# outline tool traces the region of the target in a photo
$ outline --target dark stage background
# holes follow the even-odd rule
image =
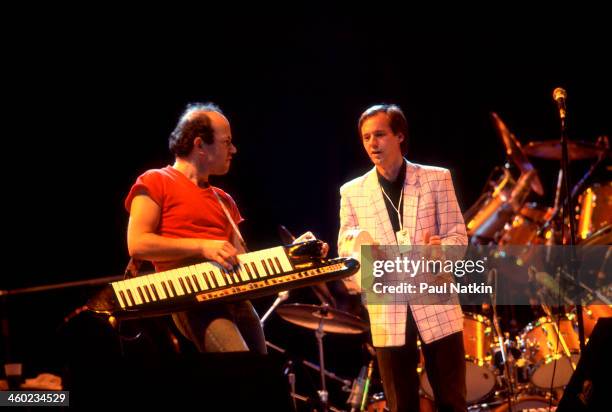
[[[235,18],[230,21],[209,18],[196,30],[176,31],[152,24],[145,30],[133,28],[130,22],[40,22],[27,37],[9,47],[9,74],[5,79],[12,91],[5,120],[5,156],[18,162],[4,170],[9,213],[5,217],[5,270],[0,282],[2,290],[121,274],[127,261],[125,233],[128,216],[122,202],[135,178],[146,169],[172,164],[166,139],[187,102],[217,102],[230,119],[238,152],[229,174],[213,181],[233,196],[246,220],[244,230],[251,250],[279,245],[276,227],[281,223],[297,235],[309,229],[332,245],[331,256],[336,254],[340,185],[368,170],[370,165],[357,137],[356,122],[361,112],[372,103],[395,102],[404,109],[410,124],[408,160],[450,168],[461,207],[464,212],[476,200],[492,168],[504,162],[504,152],[488,114],[495,110],[522,142],[558,138],[558,118],[551,94],[558,85],[567,89],[569,138],[594,142],[598,135],[611,133],[612,123],[609,34],[594,27],[554,28],[495,27],[465,33],[458,30],[412,29],[398,16],[385,16],[385,20],[313,16],[296,14],[283,18]],[[56,332],[64,327],[63,317],[85,302],[94,289],[82,288],[16,297],[7,302],[12,356],[24,363],[27,374],[61,369]],[[272,341],[315,360],[315,336],[273,317],[265,330]],[[358,350],[347,336],[327,336],[328,361],[333,371],[354,377],[363,363]],[[550,203],[557,163],[536,160],[547,194],[536,202]],[[292,302],[315,303],[310,290],[291,293]],[[255,301],[261,314],[272,301],[272,297]],[[575,171],[584,170],[585,163],[575,163]]]

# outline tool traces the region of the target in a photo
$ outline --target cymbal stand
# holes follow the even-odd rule
[[[325,370],[324,372],[327,378],[332,379],[340,383],[342,383],[344,388],[350,388],[351,384],[352,384],[351,380],[345,379],[339,376],[332,372]],[[271,348],[281,353],[282,354],[286,354],[291,358],[291,354],[288,355],[286,350],[266,340],[266,345]],[[306,366],[320,373],[322,369],[317,365],[313,363],[303,359],[301,359],[301,363]]]
[[[498,319],[497,312],[496,291],[498,286],[497,281],[498,283],[497,271],[493,268],[494,281],[495,283],[491,297],[491,306],[493,313],[493,323],[495,331],[498,337],[504,368],[504,373],[506,376],[508,389],[507,400],[510,412],[513,410],[512,400],[514,396],[513,377],[510,369],[511,367],[509,364],[510,360],[507,355],[505,346],[505,342]]]
[[[323,330],[325,315],[327,315],[327,311],[328,305],[324,304],[321,312],[322,316],[319,322],[319,326],[315,333],[318,345],[320,368],[321,388],[318,392],[321,408],[322,412],[328,412],[328,392],[326,388],[325,370],[324,361],[323,342],[323,338],[325,334]]]
[[[293,408],[294,412],[297,412],[296,395],[296,377],[295,372],[293,366],[293,360],[288,360],[286,364],[286,369],[285,367],[284,374],[288,377],[288,381],[290,386],[290,391]]]

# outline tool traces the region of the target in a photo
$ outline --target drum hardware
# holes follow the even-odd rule
[[[319,398],[319,403],[322,411],[327,412],[329,409],[324,358],[323,341],[324,333],[358,334],[368,330],[368,325],[360,319],[347,313],[331,308],[326,304],[320,306],[299,304],[286,304],[281,306],[277,310],[279,316],[289,322],[315,331],[315,335],[317,342],[319,356],[320,382],[320,390],[317,391]]]
[[[285,369],[285,375],[287,376],[290,387],[291,400],[293,405],[293,411],[297,412],[297,407],[295,395],[296,395],[296,377],[295,373],[293,369],[293,361],[289,360]]]
[[[559,215],[567,205],[567,199],[563,199],[563,205],[561,205],[561,199],[563,176],[563,171],[561,168],[558,173],[558,178],[555,193],[555,199],[553,208],[551,213],[538,232],[538,236],[543,235],[546,230],[557,230],[554,226],[553,222]],[[607,153],[610,153],[607,149],[609,145],[607,136],[603,136],[598,139],[597,145],[606,149],[600,151],[596,161],[590,167],[572,189],[570,198],[574,199],[578,196],[588,180],[605,158]],[[583,195],[579,202],[583,202],[588,203],[584,206],[580,207],[581,214],[585,214],[582,219],[582,226],[586,225],[590,223],[590,213],[587,214],[587,210],[591,211],[593,207],[592,202],[592,196]],[[604,196],[600,210],[610,209],[610,200]],[[606,224],[600,224],[599,228],[603,227]],[[533,144],[538,142],[529,142]]]
[[[352,383],[351,380],[343,378],[330,371],[326,370],[325,374],[327,378],[337,381],[343,385],[343,390],[348,392],[351,389],[344,389],[350,387]],[[286,350],[272,343],[273,342],[266,341],[266,346],[270,348],[275,350],[280,353],[288,356],[289,358],[293,355]],[[319,366],[313,363],[303,359],[301,359],[301,363],[305,366],[319,373],[322,371]]]
[[[328,313],[327,308],[321,309],[321,317],[319,322],[319,326],[315,333],[318,345],[319,355],[319,360],[321,371],[321,388],[318,392],[321,404],[322,412],[328,412],[328,392],[326,386],[325,374],[323,373],[325,369],[324,362],[323,344],[324,330],[323,332],[324,319]]]
[[[561,161],[557,178],[552,207],[536,203],[524,203],[529,192],[514,199],[515,208],[507,215],[502,214],[510,209],[508,199],[518,185],[510,173],[508,166],[499,173],[500,167],[495,168],[478,200],[465,214],[466,225],[472,244],[495,243],[501,245],[561,244],[598,245],[612,245],[612,181],[592,182],[594,171],[611,155],[607,137],[601,136],[595,144],[568,141],[565,128],[565,118],[562,119],[561,140],[533,142],[522,148],[497,115],[493,114],[493,120],[506,149],[507,159],[523,173],[534,170],[525,156]],[[565,303],[573,305],[582,303],[574,313],[551,314],[532,322],[520,332],[514,342],[495,325],[498,318],[496,312],[491,316],[497,336],[493,348],[501,359],[496,390],[492,394],[494,400],[486,404],[473,405],[469,410],[511,410],[528,407],[548,407],[555,399],[554,389],[561,392],[564,379],[572,374],[577,358],[597,319],[612,316],[612,306],[608,295],[604,291],[606,276],[606,265],[612,252],[612,246],[601,250],[603,255],[595,258],[587,250],[581,260],[596,262],[595,267],[582,265],[581,270],[597,275],[597,284],[580,278],[575,254],[569,266],[550,265],[557,268],[557,278],[546,274],[546,279],[533,272],[530,280],[558,294],[566,287],[574,287],[575,291],[588,292],[589,297],[585,300],[572,298]],[[593,159],[589,169],[573,187],[569,185],[568,162],[583,159]],[[536,178],[521,183],[535,193]],[[541,396],[545,390],[551,392],[546,396]],[[575,201],[576,209],[571,206]]]
[[[300,363],[318,373],[321,373],[321,368],[317,365],[313,363],[296,356],[296,358],[286,350],[266,340],[266,346],[288,357],[289,358],[286,363],[284,369],[284,373],[287,377],[289,385],[292,402],[295,411],[297,411],[297,406],[296,401],[302,401],[306,403],[312,403],[312,400],[308,397],[296,393],[295,359],[299,359]],[[328,370],[324,370],[325,376],[342,384],[342,391],[349,392],[352,383],[351,380],[343,378]],[[329,411],[343,412],[331,405],[328,405]]]
[[[491,114],[497,132],[505,147],[507,156],[518,168],[523,175],[533,170],[534,176],[530,183],[531,190],[532,190],[539,195],[543,195],[544,191],[540,179],[533,166],[529,161],[520,143],[497,114],[493,112]]]
[[[508,162],[505,168],[495,168],[487,183],[494,188],[482,194],[474,206],[469,209],[464,216],[466,223],[467,232],[472,242],[478,244],[497,243],[503,231],[504,227],[520,210],[527,197],[532,191],[539,195],[544,193],[540,179],[536,170],[527,158],[519,142],[496,113],[491,113],[493,122],[499,137],[504,145]],[[510,163],[514,164],[521,173],[517,182],[509,172]],[[503,174],[494,181],[493,176],[499,170],[503,170]]]
[[[496,292],[498,285],[498,280],[497,271],[492,271],[491,276],[493,276],[494,285],[493,292],[491,295],[491,308],[493,312],[493,325],[498,339],[500,351],[502,356],[503,371],[506,377],[506,382],[508,390],[507,397],[507,402],[510,410],[512,410],[512,398],[514,397],[513,376],[511,372],[511,361],[505,350],[505,344],[497,313],[497,297]]]

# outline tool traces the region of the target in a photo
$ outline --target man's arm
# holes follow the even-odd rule
[[[468,241],[464,220],[458,204],[451,176],[450,171],[444,169],[443,174],[443,178],[440,182],[437,193],[437,209],[439,229],[439,233],[441,240],[441,244],[446,245],[467,245]]]
[[[346,233],[347,231],[357,229],[359,228],[358,220],[349,198],[344,192],[341,187],[340,193],[341,197],[340,210],[340,226],[338,238],[338,253],[340,254],[343,249],[343,242],[345,241]]]
[[[236,263],[235,257],[237,253],[236,249],[229,241],[190,238],[178,239],[168,238],[160,236],[156,232],[161,216],[161,207],[156,203],[142,190],[136,194],[131,204],[127,235],[128,250],[131,257],[141,260],[158,261],[165,261],[180,260],[190,258],[201,258],[214,261],[229,268]]]
[[[354,236],[359,228],[359,223],[353,207],[351,204],[350,199],[342,188],[340,190],[341,197],[340,214],[340,226],[338,238],[338,255],[341,257],[352,257],[353,242],[347,238],[350,236]],[[343,292],[347,294],[359,294],[361,290],[360,274],[355,274],[350,277],[342,279],[344,287]]]

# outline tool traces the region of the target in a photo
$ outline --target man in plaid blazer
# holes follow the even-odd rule
[[[407,134],[407,122],[399,106],[385,104],[372,106],[360,116],[359,131],[363,146],[375,167],[365,174],[343,185],[340,190],[341,196],[339,250],[346,250],[344,243],[360,230],[368,231],[375,242],[381,245],[411,244],[416,245],[467,245],[466,228],[457,202],[449,170],[441,168],[414,164],[405,160],[402,154]],[[368,304],[373,343],[376,348],[379,368],[388,405],[391,411],[419,411],[419,380],[416,369],[418,361],[417,336],[420,335],[427,372],[439,410],[466,411],[465,364],[462,332],[464,319],[458,302],[441,298],[440,304],[409,304],[398,301],[394,304]]]

